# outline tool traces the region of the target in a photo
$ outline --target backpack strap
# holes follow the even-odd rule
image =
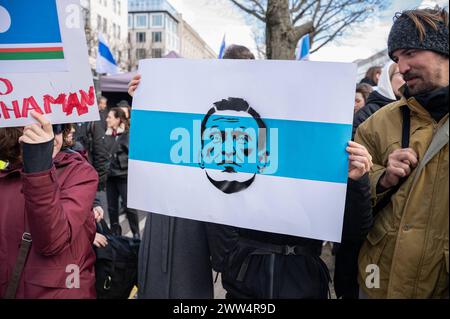
[[[32,244],[32,239],[30,233],[24,231],[22,238],[19,251],[13,271],[12,276],[8,284],[4,297],[6,299],[15,299],[21,276]]]
[[[401,107],[403,121],[402,128],[402,135],[401,148],[408,148],[410,141],[410,127],[411,123],[410,114],[410,109],[406,104]],[[392,188],[390,190],[373,208],[373,214],[374,216],[383,209],[387,206],[390,201],[392,196],[396,193],[403,183],[406,181],[407,177],[401,178],[398,184]]]
[[[416,170],[416,172],[413,180],[412,187],[415,185],[422,170],[426,165],[445,145],[449,143],[449,119],[447,118],[446,122],[437,130],[422,160]]]
[[[15,299],[23,270],[25,266],[32,244],[32,238],[30,234],[27,229],[27,225],[25,225],[25,232],[23,233],[19,250],[18,257],[17,255],[15,266],[14,266],[11,278],[8,283],[7,289],[6,289],[4,297],[6,299]],[[57,177],[59,177],[66,167],[56,170]]]
[[[426,165],[445,145],[449,143],[449,119],[447,118],[446,122],[438,129],[434,135],[430,144],[423,158],[420,162],[418,167],[416,168],[414,178],[412,183],[411,188],[413,188],[422,170]],[[407,178],[402,178],[397,185],[388,192],[385,196],[373,209],[373,214],[375,215],[380,211],[389,203],[391,198],[398,190]],[[403,112],[404,120],[402,136],[402,148],[407,148],[409,145],[409,133],[406,138],[406,131],[405,126],[407,126],[409,132],[410,125],[409,109],[406,105],[404,107],[408,108],[408,112],[402,110]],[[408,145],[406,146],[405,142],[407,139]],[[408,113],[408,120],[406,120],[406,116]]]

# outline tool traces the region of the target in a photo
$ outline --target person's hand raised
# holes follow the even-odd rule
[[[50,121],[46,119],[43,115],[34,111],[31,111],[31,116],[39,122],[26,126],[23,131],[23,135],[19,138],[19,142],[29,144],[39,144],[48,142],[54,139],[54,135],[52,125]]]
[[[140,83],[141,77],[142,76],[138,74],[133,77],[133,78],[130,82],[128,86],[128,92],[130,96],[133,96],[135,91],[139,85]]]

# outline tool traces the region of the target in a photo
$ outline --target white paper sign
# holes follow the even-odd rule
[[[30,115],[31,109],[42,113],[55,124],[99,120],[97,104],[87,52],[82,11],[77,0],[28,0],[14,1],[0,0],[0,15],[2,22],[0,26],[0,127],[24,126],[34,122]]]
[[[156,213],[247,228],[338,242],[341,237],[347,181],[348,157],[345,149],[351,137],[356,66],[352,64],[286,61],[156,59],[141,61],[139,69],[143,78],[134,98],[131,128],[128,195],[128,206]]]

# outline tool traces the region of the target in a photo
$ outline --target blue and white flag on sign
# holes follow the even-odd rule
[[[294,61],[202,60],[171,60],[151,59],[140,61],[139,70],[143,78],[134,96],[130,137],[128,196],[128,207],[160,214],[310,238],[339,242],[341,237],[348,171],[348,155],[345,150],[352,133],[355,65],[347,63],[298,63]],[[323,87],[331,88],[323,95]]]
[[[102,74],[106,73],[107,74],[115,74],[119,73],[119,69],[111,51],[105,40],[101,34],[99,34],[99,45],[97,58],[96,65],[96,69],[97,73]]]
[[[226,46],[226,35],[224,35],[221,45],[218,57],[218,59],[223,59],[223,56],[225,52]]]
[[[299,41],[297,45],[296,52],[296,59],[299,60],[309,60],[310,48],[310,37],[309,33],[305,35],[299,40]]]

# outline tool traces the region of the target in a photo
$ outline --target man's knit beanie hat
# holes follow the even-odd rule
[[[425,30],[425,34],[422,40],[420,36],[420,33],[412,19],[404,12],[402,14],[398,15],[391,29],[388,40],[388,50],[389,56],[393,59],[392,53],[399,49],[415,49],[430,50],[439,53],[448,57],[449,55],[449,35],[448,22],[440,21],[436,23],[436,29],[419,17]],[[428,11],[429,9],[424,9]]]

